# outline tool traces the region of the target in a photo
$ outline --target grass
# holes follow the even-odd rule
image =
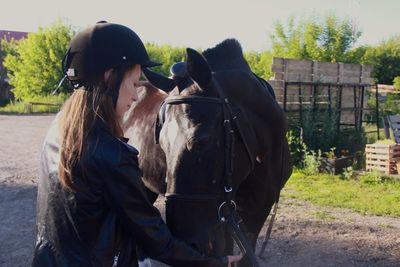
[[[59,111],[62,104],[67,98],[68,96],[59,94],[61,95],[52,95],[35,97],[26,101],[13,101],[9,103],[4,106],[0,106],[0,114],[21,114],[44,113],[55,113]],[[28,103],[30,102],[55,104],[57,105],[32,105]]]
[[[344,180],[337,176],[322,174],[308,176],[300,172],[294,172],[292,176],[289,180],[282,193],[284,197],[299,199],[309,201],[317,205],[342,208],[347,208],[364,214],[393,216],[400,217],[400,182],[393,179],[378,178],[381,176],[367,175],[357,180]],[[326,214],[316,214],[316,216],[324,217]]]

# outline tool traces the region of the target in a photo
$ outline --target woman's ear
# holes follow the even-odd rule
[[[201,88],[206,87],[210,84],[212,77],[211,71],[207,61],[206,60],[200,53],[193,49],[189,48],[186,49],[187,55],[187,72],[188,74],[192,79],[194,81],[200,85]]]

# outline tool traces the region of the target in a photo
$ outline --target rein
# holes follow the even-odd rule
[[[218,218],[221,224],[226,224],[229,228],[234,239],[241,251],[243,255],[248,254],[253,266],[259,267],[255,254],[249,241],[242,229],[242,221],[239,217],[236,210],[236,204],[233,198],[232,178],[234,169],[235,139],[235,130],[236,128],[245,148],[251,164],[251,169],[254,169],[255,161],[253,157],[248,144],[243,133],[243,130],[232,110],[229,100],[224,94],[217,80],[213,79],[214,84],[220,97],[185,96],[172,96],[165,99],[160,109],[160,113],[157,119],[155,136],[158,143],[159,133],[164,121],[166,106],[168,104],[173,105],[193,103],[214,103],[222,106],[223,114],[224,138],[224,193],[223,200],[218,209]],[[167,199],[172,198],[186,200],[200,200],[205,201],[218,199],[222,196],[191,196],[171,193],[173,194],[166,194]]]

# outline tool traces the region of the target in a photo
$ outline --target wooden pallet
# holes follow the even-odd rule
[[[400,144],[387,145],[389,144],[367,144],[365,149],[366,155],[366,171],[378,171],[383,172],[386,174],[397,174],[398,172],[396,165],[396,161],[400,161]]]

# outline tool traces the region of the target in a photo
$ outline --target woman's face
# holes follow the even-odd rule
[[[135,101],[138,99],[137,88],[137,84],[139,80],[141,73],[141,65],[136,64],[126,72],[120,86],[119,93],[116,106],[116,113],[120,121],[126,112],[130,107],[133,101]]]

